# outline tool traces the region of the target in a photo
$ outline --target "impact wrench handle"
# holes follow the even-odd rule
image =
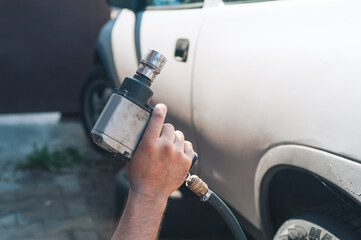
[[[193,152],[193,156],[192,163],[190,168],[192,168],[195,163],[198,159],[198,154],[195,152]]]

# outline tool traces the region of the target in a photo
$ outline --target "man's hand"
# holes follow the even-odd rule
[[[136,239],[149,240],[153,240],[157,238],[159,226],[170,194],[181,186],[185,179],[191,165],[193,154],[193,149],[190,142],[184,141],[184,137],[183,133],[179,131],[175,131],[173,126],[169,124],[164,124],[167,109],[164,104],[158,104],[155,107],[148,125],[141,141],[132,159],[127,164],[127,171],[130,184],[130,189],[127,203],[123,214],[116,230],[111,240],[121,240],[125,239],[130,240]]]
[[[184,139],[183,133],[179,131],[175,131],[174,127],[170,124],[164,124],[164,120],[167,112],[167,107],[163,104],[157,104],[154,109],[151,118],[140,143],[131,161],[127,163],[127,170],[130,183],[130,191],[153,199],[162,201],[167,199],[171,193],[180,187],[184,181],[191,165],[193,154],[192,144]]]

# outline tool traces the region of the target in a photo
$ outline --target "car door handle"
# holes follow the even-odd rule
[[[175,55],[175,59],[178,61],[182,62],[186,62],[187,61],[189,45],[189,40],[187,39],[178,39],[176,43]]]

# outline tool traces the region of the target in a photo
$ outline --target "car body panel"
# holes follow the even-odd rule
[[[204,9],[200,8],[193,9],[173,10],[148,10],[143,13],[141,28],[141,52],[145,52],[149,47],[161,52],[168,59],[165,67],[157,78],[152,86],[154,93],[153,101],[165,103],[170,111],[178,118],[185,123],[191,126],[191,84],[195,53],[199,32],[202,22]],[[186,62],[177,61],[174,57],[177,39],[189,39],[189,44],[188,57]]]
[[[131,11],[126,9],[122,9],[119,14],[113,28],[112,37],[112,45],[114,61],[119,80],[121,81],[127,76],[133,76],[138,65],[135,43],[135,21],[136,15]]]
[[[260,229],[256,208],[257,201],[254,197],[254,177],[259,159],[270,146],[287,142],[310,146],[356,159],[361,159],[361,128],[356,127],[361,120],[361,101],[359,91],[361,84],[361,35],[359,30],[361,2],[355,1],[304,0],[300,1],[273,1],[254,3],[229,4],[207,10],[197,49],[193,78],[193,119],[198,135],[200,150],[200,174],[213,190],[229,203]]]

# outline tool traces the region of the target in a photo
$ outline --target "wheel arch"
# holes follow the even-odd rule
[[[308,208],[316,207],[321,204],[347,204],[351,207],[357,206],[359,208],[361,201],[361,185],[357,186],[361,181],[361,164],[355,161],[341,157],[331,153],[309,147],[296,145],[281,145],[270,149],[263,155],[257,167],[255,178],[255,192],[256,208],[259,222],[268,240],[277,231],[277,227],[283,220]],[[292,204],[292,208],[287,208],[288,204]]]

